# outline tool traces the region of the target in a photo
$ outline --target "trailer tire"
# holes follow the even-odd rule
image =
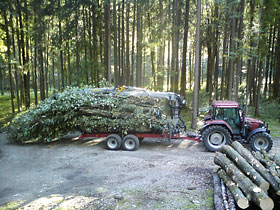
[[[209,127],[205,129],[202,133],[202,140],[207,149],[212,152],[219,151],[223,145],[229,144],[232,142],[232,138],[231,135],[227,129],[221,126],[209,126]]]
[[[121,147],[121,143],[122,141],[120,136],[116,134],[109,134],[111,135],[107,136],[105,142],[106,140],[106,147],[111,150],[117,150]]]
[[[134,135],[128,135],[124,137],[122,143],[122,149],[125,150],[130,151],[134,151],[138,149],[139,147],[139,141],[138,137],[137,137]]]
[[[267,151],[267,152],[272,148],[273,142],[271,137],[268,133],[264,132],[260,132],[255,134],[250,138],[250,144],[253,151],[261,151],[263,149]]]

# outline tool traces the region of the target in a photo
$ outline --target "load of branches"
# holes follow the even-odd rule
[[[97,93],[88,88],[83,89],[77,88],[68,88],[67,90],[43,101],[38,106],[31,109],[15,118],[9,126],[9,137],[14,140],[19,142],[36,141],[50,141],[60,138],[69,132],[79,130],[85,133],[91,133],[110,132],[126,134],[132,132],[146,132],[161,133],[167,130],[169,126],[172,126],[170,121],[167,117],[166,102],[164,99],[156,99],[147,97],[123,96],[113,93]]]
[[[280,154],[268,154],[265,150],[254,152],[256,151],[251,152],[241,145],[238,141],[234,141],[231,146],[226,145],[221,148],[221,151],[216,154],[214,160],[215,164],[219,165],[220,167],[217,171],[218,176],[214,175],[214,192],[216,192],[214,199],[215,210],[234,209],[236,204],[238,208],[245,209],[260,209],[265,210],[280,209]]]

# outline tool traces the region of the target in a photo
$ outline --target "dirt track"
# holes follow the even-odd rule
[[[55,143],[31,145],[18,145],[8,143],[5,135],[0,133],[0,204],[3,208],[20,207],[24,209],[37,209],[41,208],[56,209],[212,209],[212,172],[216,170],[213,160],[214,153],[207,152],[202,144],[189,141],[172,140],[172,144],[168,144],[167,140],[158,141],[153,139],[145,139],[141,145],[138,151],[130,152],[120,150],[116,151],[106,150],[102,139],[80,141],[73,139],[68,139]],[[275,139],[274,152],[279,151],[279,139]]]

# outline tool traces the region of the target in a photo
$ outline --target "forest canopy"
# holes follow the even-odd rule
[[[209,94],[209,98],[236,100],[242,99],[255,107],[255,114],[258,115],[261,99],[279,98],[280,60],[280,2],[276,0],[158,0],[9,0],[0,2],[1,13],[0,26],[0,48],[1,52],[0,81],[0,88],[1,94],[10,91],[12,112],[20,111],[24,106],[27,110],[31,104],[30,95],[34,93],[34,101],[35,105],[46,98],[52,93],[63,90],[68,86],[77,86],[90,85],[98,87],[100,82],[103,78],[114,86],[127,85],[147,88],[160,91],[170,91],[179,93],[184,97],[187,88],[191,90],[205,88]],[[198,79],[194,84],[196,74]]]

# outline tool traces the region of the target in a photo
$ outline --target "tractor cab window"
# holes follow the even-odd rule
[[[240,119],[239,110],[234,108],[216,108],[215,111],[215,119],[218,120],[223,120],[229,124],[233,130],[233,131],[237,133],[240,132]]]
[[[215,119],[218,120],[224,120],[224,113],[223,109],[219,108],[215,109]]]

